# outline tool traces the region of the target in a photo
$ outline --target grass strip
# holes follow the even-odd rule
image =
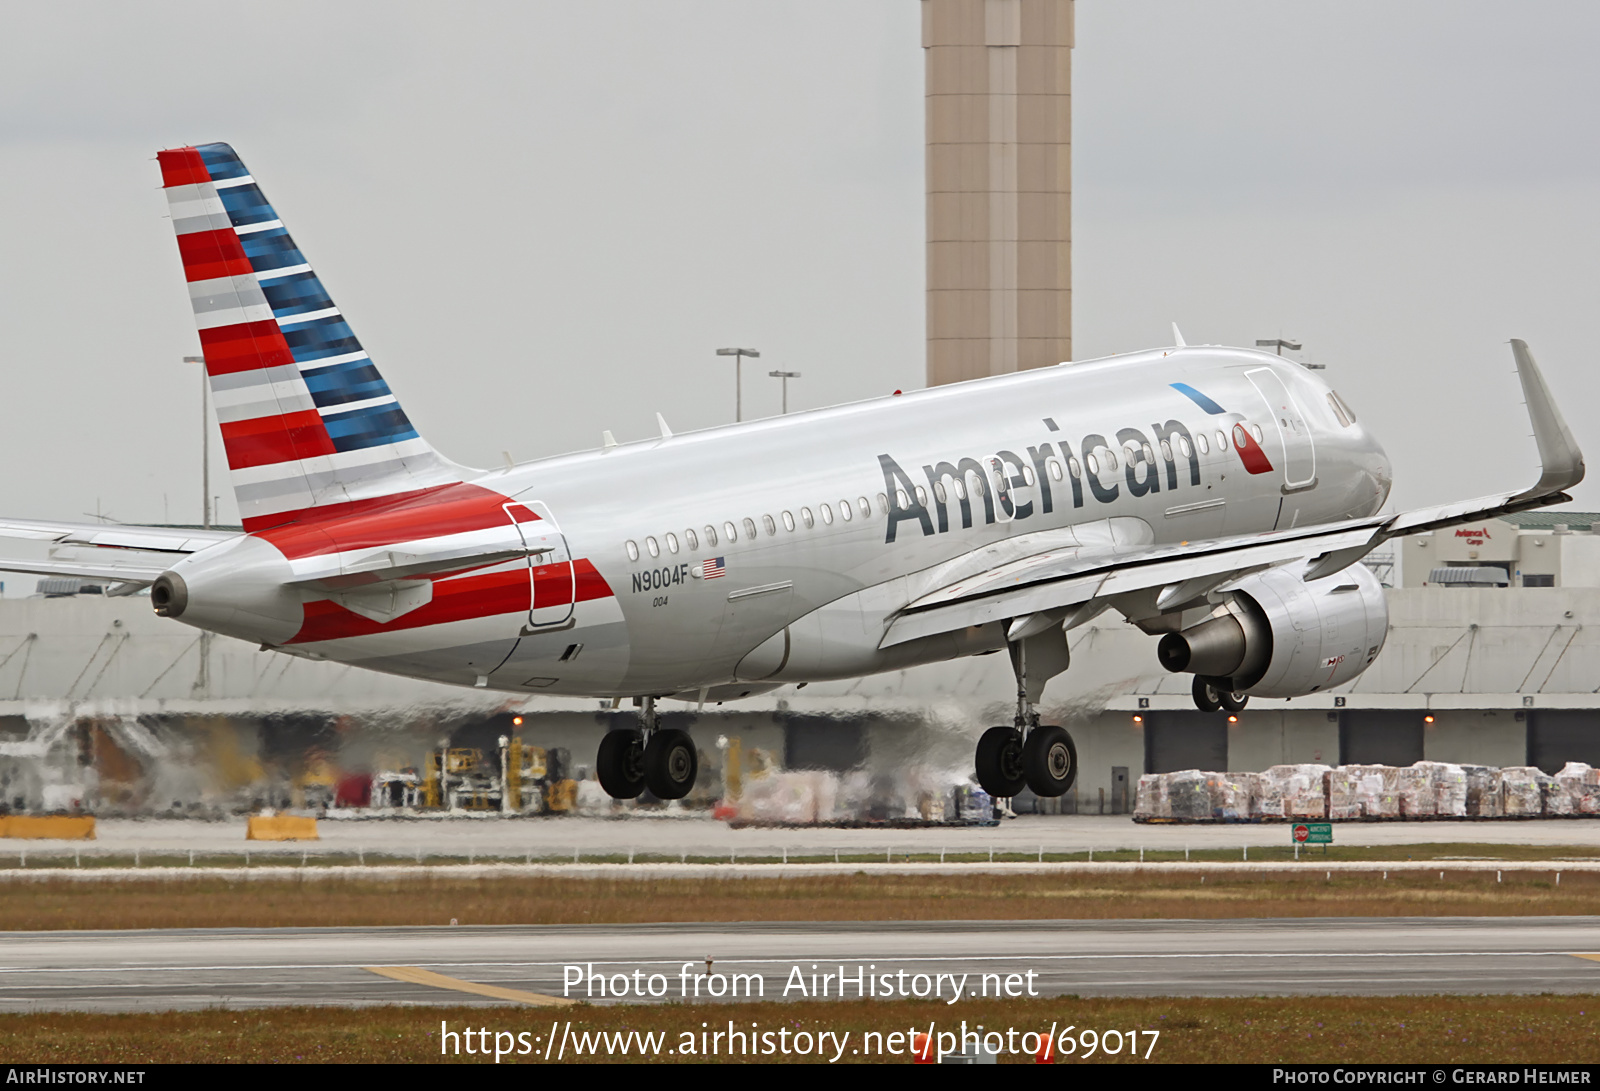
[[[0,915],[9,930],[449,925],[558,924],[723,921],[800,921],[1326,917],[1583,915],[1600,913],[1600,873],[1554,872],[1465,872],[1390,872],[1386,880],[1370,873],[1344,874],[1310,868],[1299,874],[1255,874],[1241,870],[1200,876],[1139,873],[1106,875],[968,874],[909,876],[863,874],[785,878],[638,879],[523,877],[463,879],[427,875],[393,880],[317,878],[283,881],[231,881],[213,878],[85,883],[64,879],[0,884]]]
[[[1025,1047],[1024,1032],[1071,1029],[1072,1054],[1058,1054],[1058,1063],[1499,1063],[1592,1064],[1596,995],[1453,997],[1180,998],[972,1000],[950,1005],[935,1001],[824,1001],[748,1004],[582,1006],[562,1012],[554,1027],[566,1062],[828,1062],[838,1050],[832,1043],[847,1033],[841,1063],[908,1063],[903,1044],[910,1028],[939,1032],[1014,1031],[1009,1044]],[[509,1007],[299,1008],[125,1014],[43,1013],[9,1016],[0,1023],[0,1054],[14,1063],[270,1063],[319,1062],[492,1063],[495,1032],[509,1034],[500,1063],[550,1063],[543,1054],[553,1025],[548,1012]],[[441,1052],[441,1030],[485,1030],[490,1054]],[[729,1028],[771,1035],[772,1039],[747,1039],[746,1052],[728,1056]],[[661,1035],[660,1053],[643,1056],[632,1032]],[[820,1031],[834,1035],[824,1056],[814,1049]],[[1001,1054],[1002,1063],[1033,1063],[1032,1056]],[[810,1037],[811,1052],[795,1053],[800,1034]],[[527,1033],[528,1055],[515,1053],[519,1033]],[[1137,1036],[1138,1056],[1127,1047],[1130,1031]],[[625,1054],[615,1044],[618,1031],[628,1046]],[[776,1051],[779,1041],[790,1045],[788,1055]]]

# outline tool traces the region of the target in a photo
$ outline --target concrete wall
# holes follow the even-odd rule
[[[1527,726],[1520,713],[1510,710],[1444,710],[1434,713],[1434,723],[1424,725],[1424,752],[1427,760],[1501,767],[1523,765],[1526,759],[1527,743]]]

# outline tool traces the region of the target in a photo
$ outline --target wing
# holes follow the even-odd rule
[[[116,581],[120,585],[116,592],[130,593],[149,585],[179,556],[195,552],[238,536],[239,531],[94,523],[82,524],[49,521],[0,519],[0,537],[50,542],[52,549],[61,548],[94,550],[88,557],[55,557],[45,560],[23,559],[0,559],[0,568],[9,571]]]
[[[1306,581],[1340,571],[1391,538],[1569,501],[1566,491],[1584,478],[1583,457],[1524,341],[1512,340],[1512,347],[1542,465],[1540,480],[1529,489],[1401,513],[1285,531],[1138,549],[1108,555],[1106,550],[1064,547],[1019,558],[967,577],[917,598],[893,616],[880,648],[975,625],[1007,621],[1009,639],[1018,640],[1053,625],[1084,620],[1107,605],[1146,616],[1168,612],[1204,601],[1206,594],[1255,571],[1287,564],[1301,564]]]

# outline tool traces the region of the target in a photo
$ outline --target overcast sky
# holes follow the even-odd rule
[[[153,153],[162,147],[221,140],[235,145],[423,434],[451,458],[481,467],[596,445],[604,428],[624,439],[652,435],[657,410],[679,431],[732,420],[732,369],[713,349],[746,344],[764,352],[746,371],[746,416],[778,411],[774,366],[799,371],[790,406],[813,407],[922,385],[924,372],[922,61],[916,0],[668,0],[493,4],[323,3],[7,4],[0,46],[0,405],[4,405],[0,514],[68,519],[99,509],[127,522],[199,519],[198,375],[180,360],[198,349]],[[1193,344],[1294,336],[1390,450],[1401,507],[1531,484],[1535,460],[1506,339],[1527,339],[1592,458],[1600,448],[1592,320],[1600,259],[1599,6],[1585,3],[1210,3],[1080,0],[1074,61],[1075,357],[1167,344],[1172,320]],[[1600,508],[1600,484],[1584,485],[1578,505]],[[218,456],[214,487],[236,519]]]

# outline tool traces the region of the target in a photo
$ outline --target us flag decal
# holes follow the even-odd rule
[[[720,578],[726,574],[725,563],[725,558],[717,557],[706,560],[701,563],[701,576],[706,579]]]

